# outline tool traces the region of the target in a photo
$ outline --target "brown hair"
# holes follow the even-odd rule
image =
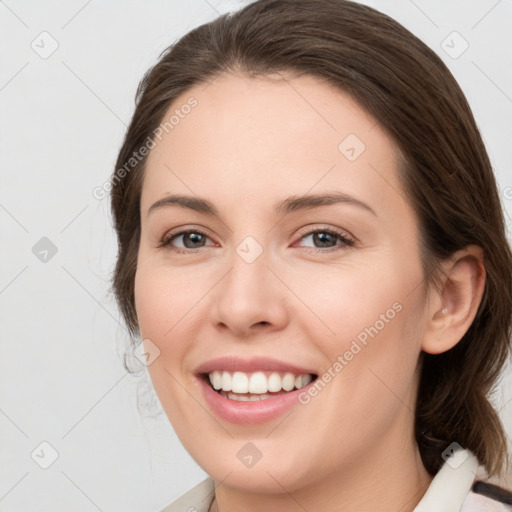
[[[501,475],[508,464],[505,432],[498,416],[488,400],[510,351],[512,312],[512,255],[506,238],[504,220],[494,175],[485,147],[466,98],[449,70],[434,52],[395,20],[369,7],[344,0],[259,0],[237,12],[225,14],[192,30],[165,51],[156,65],[145,74],[137,90],[135,111],[119,154],[111,184],[112,211],[118,238],[118,256],[113,278],[114,293],[131,334],[139,334],[133,295],[140,231],[140,200],[145,158],[141,158],[120,180],[119,171],[145,143],[161,122],[174,99],[194,85],[211,80],[222,72],[240,71],[249,76],[264,76],[274,72],[287,71],[319,77],[349,94],[380,122],[394,140],[403,157],[400,179],[420,222],[423,264],[426,282],[436,282],[438,263],[471,243],[482,247],[485,255],[486,283],[483,297],[472,325],[457,345],[447,352],[436,355],[422,353],[415,430],[424,465],[434,475],[443,462],[442,453],[453,441],[473,452],[490,475]]]

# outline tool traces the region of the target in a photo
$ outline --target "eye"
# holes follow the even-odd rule
[[[322,229],[310,230],[302,233],[301,241],[308,241],[304,246],[320,249],[336,249],[337,246],[340,250],[341,249],[347,246],[353,246],[356,241],[345,232],[331,228],[320,228]],[[324,250],[319,252],[325,252]]]
[[[188,252],[186,250],[190,250],[198,249],[205,246],[206,240],[210,240],[207,234],[200,230],[196,229],[184,230],[176,232],[167,233],[160,242],[158,246],[160,248],[167,248],[175,250],[177,252]],[[184,251],[178,249],[187,249]]]
[[[330,228],[321,228],[314,230],[302,231],[300,240],[304,247],[320,249],[320,252],[326,252],[330,250],[335,250],[354,245],[355,241],[350,235],[343,231]],[[208,245],[214,245],[214,243],[206,244],[210,237],[203,231],[196,228],[194,229],[185,230],[174,232],[166,233],[158,245],[159,248],[165,248],[180,253],[194,252],[194,249],[199,249]],[[300,245],[298,242],[293,245]]]

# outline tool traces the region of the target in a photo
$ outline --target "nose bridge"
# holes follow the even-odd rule
[[[259,242],[253,236],[247,236],[238,244],[230,257],[230,270],[220,283],[215,298],[215,321],[223,324],[240,334],[246,333],[253,325],[264,323],[281,327],[286,320],[287,314],[282,294],[283,290],[279,291],[279,284],[269,268],[271,256]]]
[[[240,301],[240,306],[245,302],[255,305],[260,297],[269,294],[267,289],[271,284],[268,279],[270,272],[267,267],[269,260],[269,254],[255,238],[251,236],[246,236],[235,249],[230,259],[231,269],[227,277],[224,293],[231,294]]]

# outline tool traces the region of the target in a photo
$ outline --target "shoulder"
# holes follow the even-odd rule
[[[214,482],[211,478],[207,478],[194,487],[175,501],[159,512],[207,512],[214,497]]]
[[[476,480],[462,505],[461,512],[512,512],[512,492],[493,484],[479,480]]]

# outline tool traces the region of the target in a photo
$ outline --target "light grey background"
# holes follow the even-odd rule
[[[181,446],[152,392],[146,393],[148,411],[161,412],[154,417],[141,416],[136,405],[138,391],[145,381],[126,373],[121,360],[128,339],[109,289],[116,248],[107,199],[97,201],[91,191],[107,181],[133,110],[135,89],[145,70],[157,60],[159,53],[179,36],[243,2],[207,1],[145,1],[51,0],[47,2],[0,0],[0,157],[1,167],[0,208],[2,265],[0,272],[1,365],[0,410],[0,511],[7,512],[52,510],[95,511],[158,511],[206,476]],[[376,0],[364,2],[396,18],[437,52],[452,70],[472,107],[499,180],[509,227],[512,202],[512,1]],[[496,393],[495,402],[512,438],[512,379],[509,371]],[[46,241],[38,242],[46,236],[58,250],[54,256]],[[46,470],[40,466],[52,462],[52,449],[59,455]]]

